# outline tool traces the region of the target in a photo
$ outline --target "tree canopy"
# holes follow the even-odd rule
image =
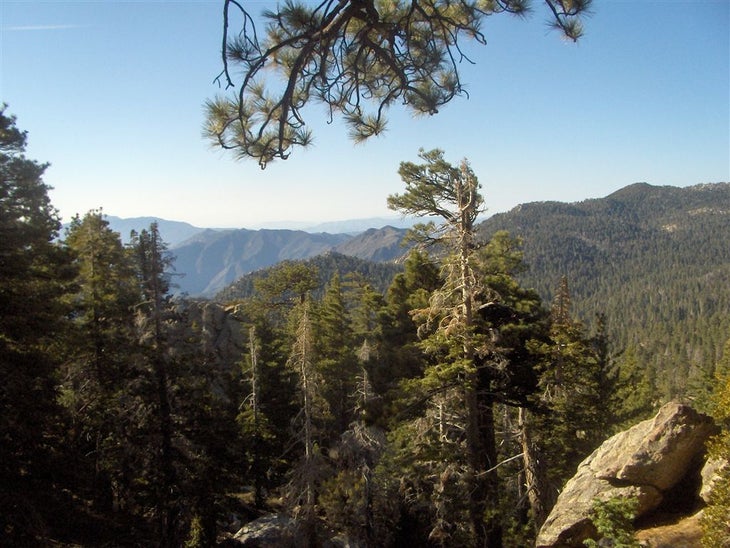
[[[315,5],[293,0],[287,0],[275,10],[264,10],[265,31],[260,38],[252,14],[237,0],[225,0],[223,14],[222,70],[218,82],[236,91],[230,97],[220,96],[207,102],[207,122],[203,131],[215,144],[232,151],[240,158],[256,158],[263,169],[270,160],[288,158],[294,146],[305,146],[312,141],[312,133],[305,128],[304,107],[314,102],[324,103],[331,119],[340,114],[349,127],[351,139],[360,141],[383,132],[386,125],[386,110],[399,103],[415,114],[434,114],[455,97],[467,95],[459,74],[461,62],[472,63],[462,44],[469,41],[487,44],[482,26],[486,17],[503,12],[523,16],[530,10],[530,0],[324,0]],[[545,0],[551,24],[570,40],[577,40],[582,34],[581,16],[586,14],[591,0]],[[241,27],[236,33],[230,23],[238,15],[242,20]]]

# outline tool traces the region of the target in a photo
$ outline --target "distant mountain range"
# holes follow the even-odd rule
[[[113,216],[105,216],[111,229],[119,233],[123,242],[128,243],[130,239],[130,234],[133,230],[139,233],[142,229],[148,229],[152,222],[157,222],[160,235],[165,243],[170,247],[172,247],[208,229],[197,227],[185,222],[174,221],[153,217],[122,218]]]
[[[130,232],[148,228],[152,222],[157,222],[161,237],[174,257],[176,292],[195,297],[211,297],[243,275],[271,266],[283,260],[308,259],[329,251],[369,261],[386,262],[399,258],[406,252],[400,244],[407,230],[416,221],[380,218],[362,219],[315,225],[306,230],[276,229],[217,229],[196,227],[188,223],[151,217],[123,218],[107,216],[110,227],[121,235],[124,242],[129,241]],[[340,228],[343,232],[330,233],[322,229]],[[387,225],[388,220],[399,223],[401,227]],[[371,228],[373,224],[383,228]]]
[[[299,230],[307,232],[314,233],[324,232],[336,234],[346,234],[355,235],[370,229],[382,228],[388,226],[399,228],[409,228],[418,222],[422,222],[422,219],[406,218],[398,216],[391,217],[377,217],[336,221],[327,222],[315,224],[300,222],[288,222],[264,223],[252,228],[282,229]]]
[[[170,250],[176,258],[174,268],[185,276],[176,280],[181,292],[196,295],[210,296],[243,275],[288,259],[304,259],[327,252],[352,237],[343,234],[335,235],[324,233],[312,234],[303,231],[283,230],[252,230],[240,229],[221,231],[206,230],[179,244]]]
[[[249,230],[265,229],[270,230],[279,230],[302,231],[310,233],[322,233],[355,235],[370,230],[387,226],[408,229],[422,219],[395,217],[377,217],[336,221],[314,224],[303,222],[279,222],[263,223],[253,227],[249,227]],[[105,216],[111,228],[120,234],[123,242],[128,243],[131,230],[138,232],[143,229],[148,228],[152,222],[157,222],[161,236],[169,247],[174,247],[194,236],[205,231],[211,231],[222,232],[236,230],[228,228],[201,228],[185,222],[173,221],[155,217],[145,217],[123,218],[112,216]]]

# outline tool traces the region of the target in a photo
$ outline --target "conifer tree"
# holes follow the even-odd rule
[[[218,543],[219,524],[226,515],[232,486],[240,485],[245,476],[241,466],[242,460],[237,441],[240,435],[237,422],[238,406],[236,396],[240,379],[240,373],[233,362],[218,354],[212,344],[208,325],[201,325],[191,319],[191,310],[197,303],[176,302],[168,342],[170,381],[170,400],[173,423],[172,440],[179,512],[177,534],[181,539],[185,535],[187,545],[202,546],[214,546]]]
[[[649,366],[642,367],[635,348],[629,346],[617,357],[613,381],[615,388],[609,400],[612,411],[614,429],[623,429],[649,417],[654,414],[658,401],[653,368]]]
[[[0,531],[8,545],[34,545],[45,532],[52,507],[48,500],[53,492],[51,470],[59,469],[54,461],[55,449],[62,446],[59,437],[60,410],[57,404],[57,370],[62,357],[58,343],[64,335],[67,309],[62,298],[73,275],[69,256],[55,241],[61,222],[48,197],[49,188],[42,179],[47,166],[25,157],[27,134],[16,127],[16,119],[6,113],[6,106],[0,108],[0,376],[0,486]]]
[[[524,269],[520,242],[505,233],[496,233],[489,242],[475,250],[471,263],[479,289],[475,299],[479,304],[474,320],[476,348],[474,366],[477,372],[477,395],[483,428],[480,434],[489,453],[489,465],[481,475],[487,485],[485,521],[492,532],[489,542],[498,545],[501,541],[501,527],[508,526],[520,499],[510,493],[519,471],[511,465],[522,451],[511,442],[512,430],[498,437],[497,430],[507,412],[505,406],[525,405],[536,386],[535,366],[538,359],[528,350],[528,341],[544,337],[544,311],[537,293],[520,287],[515,277]],[[463,495],[470,487],[470,470],[465,443],[466,407],[455,403],[464,401],[445,375],[439,376],[439,360],[451,359],[449,352],[460,351],[461,346],[448,347],[448,335],[421,329],[427,340],[424,347],[432,351],[423,377],[403,384],[403,395],[409,405],[400,412],[407,417],[390,434],[391,447],[386,454],[384,467],[401,479],[400,491],[406,494],[407,503],[402,507],[399,528],[425,543],[448,545],[474,545],[468,500]]]
[[[366,338],[357,354],[361,367],[354,386],[354,417],[348,428],[344,431],[335,447],[337,474],[325,482],[320,500],[327,517],[329,525],[345,532],[352,538],[358,539],[367,547],[383,546],[390,538],[388,527],[390,520],[383,513],[384,497],[375,471],[386,445],[385,430],[373,419],[376,415],[373,410],[378,407],[381,399],[370,380],[371,361],[377,361],[377,356],[372,353]]]
[[[168,269],[173,259],[166,253],[166,247],[160,236],[157,224],[153,222],[148,230],[144,229],[138,234],[133,234],[131,245],[136,260],[137,274],[143,300],[137,306],[137,322],[140,344],[144,353],[144,360],[141,364],[148,385],[141,395],[144,406],[151,410],[147,427],[150,444],[146,449],[150,452],[142,458],[147,461],[144,480],[153,488],[150,494],[154,506],[157,529],[157,539],[161,547],[174,546],[180,541],[180,532],[176,529],[179,512],[179,489],[173,444],[174,426],[170,392],[172,377],[169,340],[172,309],[170,299],[170,274]]]
[[[239,476],[234,470],[240,469],[241,459],[237,452],[237,403],[232,386],[237,378],[233,363],[226,363],[217,356],[203,322],[191,321],[191,307],[198,305],[173,298],[170,292],[172,258],[166,251],[166,246],[160,237],[157,225],[153,223],[149,229],[133,235],[130,248],[134,258],[141,299],[135,307],[138,353],[132,357],[134,370],[125,392],[126,414],[130,419],[127,425],[124,468],[127,476],[121,478],[133,494],[134,512],[149,522],[153,532],[144,537],[158,546],[179,546],[183,544],[210,546],[216,542],[218,524],[227,489]]]
[[[286,365],[290,355],[294,335],[291,331],[292,320],[285,317],[284,306],[270,303],[279,301],[279,297],[258,295],[254,298],[236,304],[232,312],[233,317],[241,323],[247,342],[240,364],[241,372],[241,391],[236,400],[238,404],[237,424],[240,430],[239,450],[245,461],[245,476],[255,488],[258,503],[263,503],[264,493],[277,485],[288,472],[291,442],[291,426],[299,408],[297,394],[297,373]],[[288,309],[287,313],[291,316],[292,310]]]
[[[266,275],[254,280],[254,295],[249,299],[236,303],[234,316],[242,322],[249,334],[255,329],[253,344],[249,341],[249,352],[244,357],[244,393],[241,400],[238,422],[243,434],[241,450],[246,459],[252,482],[261,487],[273,488],[288,476],[293,480],[292,470],[301,464],[299,449],[305,446],[303,430],[300,369],[292,362],[303,309],[306,301],[308,330],[314,330],[313,307],[306,296],[318,286],[317,269],[297,261],[283,261],[267,271]],[[252,405],[253,401],[252,375],[255,355],[259,380],[258,391],[260,429],[254,426]],[[291,499],[294,507],[298,505],[301,484],[292,481]],[[310,351],[307,355],[309,359],[316,360],[314,338],[309,337]],[[257,488],[260,503],[262,492]],[[317,422],[319,429],[323,423]]]
[[[265,412],[262,392],[264,383],[262,371],[263,367],[261,352],[261,342],[257,335],[256,326],[252,324],[248,331],[248,357],[244,356],[243,371],[244,378],[248,385],[248,392],[240,406],[237,420],[243,432],[248,464],[253,481],[256,506],[263,507],[266,465],[264,453],[272,436],[271,426]]]
[[[570,294],[567,280],[564,276],[555,295],[550,318],[549,340],[533,344],[533,350],[543,356],[542,371],[539,382],[540,390],[538,406],[542,411],[533,417],[534,425],[526,424],[524,428],[536,430],[536,442],[543,460],[547,462],[547,472],[552,485],[534,483],[528,487],[537,491],[543,512],[534,512],[536,521],[545,517],[544,510],[550,508],[563,483],[573,475],[579,462],[588,455],[603,438],[609,419],[602,410],[604,380],[607,374],[591,338],[587,335],[583,324],[573,319],[570,306]],[[547,480],[544,475],[538,479]]]
[[[484,345],[484,337],[476,332],[475,313],[484,290],[474,271],[475,237],[475,223],[483,204],[477,179],[465,159],[457,169],[444,160],[442,151],[419,152],[424,164],[402,163],[399,172],[406,185],[406,191],[401,195],[393,195],[388,198],[388,207],[416,216],[438,216],[444,223],[439,227],[432,222],[415,227],[420,239],[438,242],[449,254],[444,261],[444,284],[431,296],[428,308],[420,312],[426,326],[434,325],[435,329],[422,345],[434,358],[434,364],[427,369],[424,376],[424,385],[428,386],[432,404],[427,415],[432,417],[438,435],[437,450],[442,456],[443,468],[433,471],[439,479],[434,486],[436,521],[430,537],[440,544],[468,541],[480,546],[497,546],[501,544],[501,533],[495,521],[486,517],[489,497],[497,497],[486,471],[496,464],[492,402],[483,399],[476,359],[477,349]],[[469,495],[463,510],[450,506],[454,500],[448,492],[460,483]],[[460,462],[452,457],[463,451],[465,458]],[[462,511],[466,517],[460,524],[458,516]]]
[[[719,469],[711,490],[709,503],[703,514],[702,523],[703,534],[702,539],[702,544],[704,548],[725,547],[730,546],[730,464],[730,409],[730,341],[725,346],[725,353],[717,365],[718,374],[716,388],[713,398],[714,407],[713,415],[721,428],[720,433],[711,440],[709,450],[709,457],[723,464]]]
[[[67,338],[69,356],[63,369],[61,400],[69,413],[72,421],[67,444],[73,447],[77,458],[91,458],[90,462],[79,463],[79,469],[90,468],[93,472],[93,497],[108,508],[122,493],[111,493],[111,475],[121,467],[117,448],[125,441],[118,436],[119,425],[124,422],[121,411],[126,386],[131,381],[130,364],[136,351],[133,308],[140,300],[131,258],[123,246],[119,234],[111,230],[99,209],[73,219],[67,231],[65,243],[72,253],[77,270],[75,293],[68,297],[73,311],[73,330]]]
[[[404,264],[404,272],[396,275],[388,289],[385,300],[386,304],[382,314],[383,362],[387,364],[389,388],[394,388],[399,379],[419,377],[423,372],[424,359],[418,344],[418,327],[411,312],[428,308],[429,295],[443,284],[437,264],[423,250],[415,249],[408,254]]]
[[[482,349],[480,375],[481,384],[494,402],[494,415],[499,417],[501,435],[498,441],[500,449],[495,452],[500,461],[491,478],[493,482],[500,481],[500,503],[501,521],[504,527],[519,528],[525,526],[523,484],[527,484],[527,497],[532,504],[533,520],[536,513],[535,490],[529,485],[542,475],[541,461],[527,434],[524,418],[537,384],[536,370],[539,358],[531,349],[536,342],[547,340],[546,312],[536,291],[522,287],[516,278],[528,268],[523,259],[522,242],[505,231],[498,231],[479,251],[477,256],[480,276],[491,297],[480,307],[481,330],[488,334],[488,344]],[[514,467],[521,453],[524,461],[524,468]]]
[[[308,545],[314,546],[316,542],[316,509],[319,487],[326,474],[326,467],[321,451],[322,422],[329,418],[330,412],[327,402],[321,393],[323,379],[316,366],[315,343],[309,301],[306,297],[295,309],[297,316],[295,338],[288,364],[297,374],[299,382],[300,411],[296,422],[297,440],[302,446],[303,454],[298,465],[293,468],[290,492],[288,497],[297,517],[301,519],[305,539]]]
[[[264,299],[266,308],[272,308],[280,306],[286,306],[290,307],[298,303],[303,303],[308,293],[317,287],[317,269],[300,262],[292,261],[283,261],[268,271],[267,276],[255,281],[256,292]]]
[[[339,273],[335,273],[326,288],[324,296],[316,308],[314,323],[315,346],[317,355],[316,364],[319,373],[326,382],[322,387],[322,393],[327,400],[334,422],[333,438],[335,439],[346,430],[352,419],[353,402],[349,399],[353,392],[358,368],[351,325],[340,280]]]

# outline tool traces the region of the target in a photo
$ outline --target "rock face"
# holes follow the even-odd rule
[[[714,458],[716,459],[708,459],[701,472],[702,480],[702,487],[700,492],[700,496],[705,503],[709,503],[711,490],[716,482],[720,478],[720,473],[730,465],[726,460]]]
[[[205,352],[216,357],[220,361],[227,363],[236,363],[240,358],[243,351],[246,347],[248,334],[243,331],[241,322],[237,320],[235,307],[225,308],[217,303],[205,301],[189,301],[184,304],[186,313],[191,324],[199,326],[201,333],[201,341]]]
[[[594,499],[607,499],[617,496],[636,496],[639,502],[637,516],[644,516],[660,507],[670,510],[693,505],[698,498],[706,440],[717,430],[710,417],[698,413],[688,406],[673,402],[662,407],[656,416],[610,438],[580,464],[576,474],[566,485],[538,535],[536,546],[541,548],[578,547],[595,532],[589,517]]]

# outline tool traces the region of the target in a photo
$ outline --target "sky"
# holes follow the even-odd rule
[[[295,150],[288,160],[275,162],[262,171],[254,160],[236,161],[229,153],[213,148],[202,136],[205,101],[224,91],[213,81],[221,70],[222,0],[173,2],[145,1],[0,1],[0,99],[28,135],[28,157],[50,164],[43,180],[53,188],[49,197],[64,219],[101,207],[106,214],[122,217],[150,216],[210,227],[284,226],[284,220],[314,223],[395,215],[386,207],[386,196],[405,190],[397,172],[401,161],[419,162],[418,150],[440,148],[452,165],[468,159],[481,184],[488,215],[510,209],[521,203],[550,200],[569,202],[602,197],[634,182],[679,186],[730,181],[730,3],[726,0],[595,0],[584,37],[576,44],[564,40],[546,25],[548,13],[539,0],[526,20],[503,14],[488,17],[483,26],[488,45],[467,47],[473,63],[459,67],[470,97],[455,99],[435,115],[415,118],[399,108],[390,111],[388,132],[363,144],[352,144],[339,120],[329,125],[323,105],[308,109],[306,122],[316,138],[312,147]],[[277,6],[274,1],[243,2],[254,13]]]

